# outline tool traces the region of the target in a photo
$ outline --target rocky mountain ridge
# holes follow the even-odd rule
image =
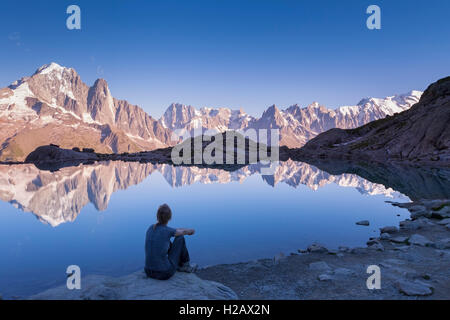
[[[54,62],[39,68],[32,76],[23,78],[0,90],[0,124],[2,128],[0,135],[0,161],[23,161],[29,153],[38,147],[52,143],[68,149],[73,147],[92,148],[101,153],[117,153],[147,151],[175,145],[179,140],[173,139],[172,135],[175,130],[190,132],[196,129],[206,130],[211,129],[221,132],[229,130],[262,129],[280,129],[280,145],[291,147],[301,147],[310,139],[322,132],[334,127],[353,128],[374,120],[408,109],[420,99],[421,91],[412,91],[407,94],[389,97],[383,99],[369,98],[363,99],[355,106],[344,106],[333,110],[314,103],[305,108],[295,105],[283,110],[274,105],[268,108],[258,119],[240,110],[205,108],[197,109],[193,107],[180,104],[172,104],[160,119],[154,119],[139,107],[113,97],[105,80],[100,78],[90,87],[84,83],[74,69],[63,67]]]
[[[450,165],[450,77],[446,77],[430,85],[422,95],[419,102],[409,109],[397,114],[367,124],[357,128],[348,130],[340,129],[332,129],[321,134],[307,143],[302,149],[292,153],[295,157],[306,158],[314,157],[347,159],[351,160],[362,159],[381,162],[392,161],[410,162],[446,165]]]
[[[303,146],[307,141],[321,133],[332,128],[355,128],[372,121],[390,116],[408,109],[420,100],[422,92],[414,90],[405,94],[392,96],[381,99],[375,98],[364,98],[356,106],[344,106],[334,109],[330,109],[315,102],[306,107],[301,107],[296,104],[282,110],[274,104],[265,110],[260,118],[253,117],[242,110],[233,110],[226,108],[205,108],[197,109],[189,105],[173,104],[169,107],[159,121],[163,126],[172,130],[180,130],[180,133],[189,132],[195,129],[224,131],[229,130],[264,129],[280,129],[280,145],[295,148]]]
[[[104,153],[135,152],[148,149],[149,150],[167,146],[170,141],[170,131],[164,128],[141,108],[130,104],[126,101],[113,98],[105,80],[99,78],[91,88],[83,83],[76,71],[70,68],[65,68],[54,63],[39,68],[31,77],[25,77],[6,88],[0,89],[0,123],[4,129],[0,134],[2,145],[0,149],[0,160],[7,161],[21,161],[38,146],[54,143],[69,148],[74,146],[92,148]]]

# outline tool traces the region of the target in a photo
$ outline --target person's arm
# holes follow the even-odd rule
[[[192,235],[196,232],[195,231],[194,229],[178,228],[176,230],[175,236],[177,236]]]

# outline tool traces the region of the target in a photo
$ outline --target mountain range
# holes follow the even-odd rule
[[[354,129],[342,129],[336,128],[323,133],[317,136],[296,152],[296,157],[313,158],[317,157],[346,159],[351,160],[369,160],[381,162],[396,161],[448,165],[450,164],[450,77],[446,77],[432,84],[425,90],[418,103],[403,112],[374,121]]]
[[[268,107],[258,119],[242,110],[232,110],[228,108],[196,108],[181,104],[171,104],[160,119],[155,119],[141,108],[126,101],[113,98],[105,79],[99,79],[90,87],[84,83],[74,69],[63,67],[53,62],[39,68],[32,76],[23,78],[0,90],[0,161],[23,161],[27,155],[41,145],[56,144],[64,148],[92,148],[101,153],[116,153],[146,151],[172,146],[179,142],[172,139],[172,135],[175,130],[190,132],[195,129],[212,129],[222,132],[229,130],[262,129],[270,129],[275,128],[280,130],[280,144],[292,148],[298,148],[319,134],[333,128],[349,129],[358,127],[371,121],[384,118],[406,110],[419,101],[422,92],[413,90],[406,94],[396,95],[384,98],[365,98],[355,105],[330,109],[315,102],[306,107],[293,105],[283,110],[274,105]]]

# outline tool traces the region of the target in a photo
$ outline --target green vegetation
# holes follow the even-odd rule
[[[450,206],[450,204],[446,203],[448,204],[444,203],[437,207],[433,207],[432,210],[435,211],[439,211],[443,209],[444,207],[449,206]]]

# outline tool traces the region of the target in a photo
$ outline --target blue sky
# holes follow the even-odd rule
[[[154,117],[159,117],[171,102],[178,102],[198,106],[243,108],[252,115],[260,115],[267,106],[274,104],[284,107],[297,103],[304,106],[316,100],[329,107],[357,103],[362,97],[371,96],[382,97],[415,89],[424,90],[428,84],[450,74],[450,2],[445,0],[409,1],[405,0],[289,1],[280,0],[134,1],[39,1],[3,2],[0,14],[0,88],[23,76],[32,74],[38,67],[52,61],[75,68],[85,82],[90,85],[99,77],[106,78],[114,96],[139,105]],[[75,3],[81,7],[82,29],[69,31],[66,27],[66,7]],[[368,30],[366,26],[366,7],[374,3],[381,7],[382,30]]]

